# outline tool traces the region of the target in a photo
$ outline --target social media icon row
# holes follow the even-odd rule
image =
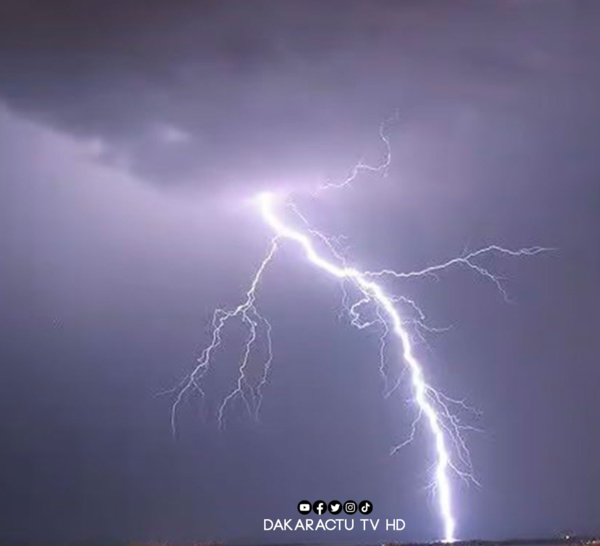
[[[353,501],[346,501],[343,505],[340,501],[334,500],[328,503],[321,500],[316,501],[311,504],[308,500],[303,500],[298,505],[298,511],[304,515],[309,514],[311,511],[319,515],[323,515],[327,509],[333,515],[340,514],[343,508],[344,512],[349,515],[354,515],[357,511],[357,504]],[[358,504],[358,511],[362,514],[370,514],[373,509],[373,505],[370,501],[364,500]]]

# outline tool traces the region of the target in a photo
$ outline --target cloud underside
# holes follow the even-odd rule
[[[342,175],[364,153],[375,161],[381,152],[377,138],[377,125],[396,109],[400,112],[399,131],[408,135],[413,129],[437,131],[441,122],[450,128],[483,120],[492,123],[507,116],[521,116],[536,122],[556,107],[542,99],[550,88],[558,101],[591,102],[599,73],[589,69],[598,47],[592,16],[599,11],[593,4],[492,3],[402,3],[230,2],[174,3],[133,1],[108,5],[104,2],[62,3],[62,9],[40,2],[7,4],[2,10],[3,20],[12,22],[0,35],[0,99],[12,109],[87,141],[100,160],[131,170],[144,179],[163,185],[192,185],[210,192],[223,188],[260,186],[272,182],[314,185]],[[588,92],[573,88],[572,81],[588,79]]]

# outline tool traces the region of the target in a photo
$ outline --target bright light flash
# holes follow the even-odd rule
[[[278,236],[294,241],[300,245],[309,261],[334,277],[351,280],[366,297],[374,299],[386,313],[393,327],[393,331],[402,343],[404,360],[410,369],[413,388],[418,406],[427,418],[430,430],[435,440],[437,461],[435,474],[439,500],[439,505],[444,525],[444,536],[446,541],[453,541],[455,534],[455,520],[453,515],[450,485],[447,471],[450,461],[443,430],[436,412],[428,400],[427,395],[428,387],[424,379],[422,369],[413,351],[409,334],[404,328],[400,317],[392,301],[376,283],[368,280],[357,269],[346,267],[339,267],[319,255],[308,237],[299,231],[284,224],[275,213],[273,205],[273,195],[269,193],[262,193],[260,199],[262,216]]]
[[[379,271],[362,271],[349,266],[339,246],[340,238],[328,237],[313,228],[289,195],[262,192],[252,201],[274,233],[269,249],[252,278],[244,300],[231,310],[217,309],[213,314],[211,341],[201,353],[193,370],[179,385],[170,391],[175,397],[171,413],[171,423],[174,435],[177,410],[187,395],[193,391],[204,397],[202,383],[211,366],[214,353],[221,346],[223,331],[229,321],[240,320],[248,332],[238,370],[238,379],[234,388],[222,400],[217,412],[218,427],[224,427],[226,413],[234,400],[240,400],[252,418],[258,421],[264,388],[268,383],[273,359],[271,325],[256,307],[257,290],[281,243],[288,240],[298,245],[310,263],[340,281],[343,291],[343,311],[347,313],[351,325],[361,330],[370,327],[380,327],[380,372],[387,388],[388,378],[385,372],[385,351],[388,334],[393,334],[401,343],[402,360],[410,374],[413,395],[418,411],[407,439],[392,449],[392,455],[413,440],[420,420],[425,417],[435,450],[435,468],[433,481],[443,525],[444,541],[455,541],[456,520],[454,514],[450,475],[478,484],[473,475],[470,455],[461,432],[478,429],[461,423],[452,410],[476,413],[461,400],[452,399],[433,388],[425,379],[423,369],[416,355],[409,327],[413,327],[418,338],[422,338],[419,328],[429,332],[442,331],[425,324],[425,314],[415,301],[404,296],[388,294],[379,283],[381,279],[401,279],[435,277],[452,268],[462,267],[490,282],[508,302],[508,296],[501,279],[478,261],[482,256],[494,254],[517,257],[534,255],[551,249],[536,247],[514,250],[492,245],[416,271],[402,272],[386,269]],[[379,166],[371,166],[359,161],[346,179],[339,183],[329,183],[319,187],[313,196],[317,197],[322,191],[347,187],[362,173],[384,174],[391,162],[391,148],[385,129],[387,122],[380,127],[380,136],[386,148],[385,158]],[[266,356],[257,379],[247,369],[261,333],[266,341]],[[302,230],[283,220],[283,208],[292,211],[301,222]],[[345,284],[352,285],[361,297],[352,303]],[[377,318],[362,318],[361,313],[370,307]],[[399,380],[384,396],[389,397],[398,387]],[[330,258],[325,257],[316,248],[322,248]]]

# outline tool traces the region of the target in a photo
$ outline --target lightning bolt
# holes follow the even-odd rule
[[[264,221],[273,233],[269,249],[253,277],[245,298],[238,306],[230,310],[218,309],[213,313],[211,343],[201,352],[193,371],[171,391],[175,396],[171,411],[172,432],[176,434],[176,417],[178,408],[189,394],[196,393],[204,398],[203,380],[211,368],[213,355],[222,343],[223,329],[228,322],[237,319],[245,326],[248,334],[243,348],[236,385],[223,399],[217,411],[218,428],[224,428],[226,412],[232,403],[239,399],[252,419],[258,420],[264,389],[267,385],[273,359],[271,325],[256,307],[256,293],[264,275],[281,244],[286,241],[297,245],[309,263],[340,282],[343,290],[342,306],[352,325],[359,329],[380,327],[379,348],[380,363],[379,370],[384,382],[386,398],[398,388],[399,380],[390,389],[386,369],[385,356],[388,338],[393,335],[400,341],[402,359],[409,374],[417,413],[407,438],[391,450],[392,455],[413,441],[420,423],[424,418],[434,446],[435,458],[432,487],[436,491],[445,542],[454,542],[456,526],[450,477],[452,473],[460,478],[478,484],[473,474],[470,454],[462,433],[477,428],[462,424],[455,411],[477,412],[463,401],[450,398],[436,390],[426,381],[423,367],[415,355],[414,342],[408,327],[413,325],[418,337],[423,337],[417,330],[440,331],[425,324],[425,314],[417,304],[409,298],[388,293],[381,284],[381,280],[434,277],[454,267],[463,267],[489,281],[499,292],[505,300],[510,301],[501,278],[479,263],[478,259],[485,255],[496,254],[513,257],[532,256],[551,249],[537,246],[515,250],[493,245],[453,258],[443,263],[415,271],[401,272],[385,269],[378,271],[362,271],[348,264],[338,238],[329,237],[314,229],[292,200],[266,191],[257,197],[255,203]],[[380,166],[370,166],[359,162],[343,182],[320,185],[313,197],[326,190],[343,188],[355,180],[361,172],[383,173],[391,163],[390,143],[385,130],[389,120],[380,126],[380,136],[385,145],[386,155]],[[267,354],[257,378],[248,372],[248,366],[262,330],[266,340]],[[300,228],[285,220],[281,211],[285,209],[291,210],[301,222]],[[348,285],[359,295],[352,304]],[[367,318],[363,318],[363,308],[375,311]],[[406,311],[403,319],[400,311],[403,307]]]
[[[213,353],[222,344],[222,332],[226,323],[232,319],[239,317],[249,328],[249,336],[246,342],[240,366],[237,387],[224,398],[218,410],[218,426],[222,428],[225,411],[230,402],[238,396],[242,399],[249,412],[257,416],[262,400],[262,390],[267,381],[272,359],[271,325],[257,310],[255,304],[257,286],[265,270],[275,254],[278,247],[278,237],[274,237],[272,241],[268,252],[254,276],[249,289],[246,294],[246,299],[233,310],[216,309],[213,315],[211,342],[202,352],[192,373],[179,384],[176,388],[166,392],[175,392],[176,396],[171,411],[171,425],[174,435],[176,430],[176,411],[186,395],[193,389],[204,398],[204,392],[201,386],[201,381],[211,367]],[[257,330],[259,323],[265,325],[269,356],[264,366],[264,372],[258,385],[254,389],[249,383],[246,376],[246,371],[251,351],[257,339]]]
[[[266,222],[279,237],[298,243],[309,262],[330,275],[339,279],[351,281],[364,296],[357,304],[361,304],[373,301],[387,318],[387,320],[380,316],[380,320],[391,325],[392,332],[401,340],[403,350],[402,359],[409,367],[416,401],[421,415],[425,415],[434,440],[437,458],[435,474],[439,497],[439,506],[444,524],[444,536],[446,541],[454,541],[455,529],[455,519],[453,515],[451,492],[448,471],[450,460],[443,429],[437,412],[429,400],[429,391],[433,392],[424,379],[422,368],[414,354],[410,337],[392,300],[377,283],[368,279],[365,274],[352,267],[338,266],[320,255],[307,235],[287,225],[277,216],[275,209],[276,197],[270,193],[263,193],[259,198],[261,213]],[[369,326],[369,322],[361,324],[354,320],[354,324],[361,328]],[[357,303],[350,309],[356,318]]]

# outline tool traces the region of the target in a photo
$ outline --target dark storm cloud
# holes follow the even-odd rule
[[[16,110],[83,137],[99,139],[101,156],[163,184],[190,182],[210,190],[226,184],[316,183],[329,176],[340,176],[364,151],[377,158],[376,128],[393,110],[400,109],[402,131],[410,133],[411,125],[427,125],[440,115],[461,116],[464,110],[490,116],[539,108],[538,95],[550,86],[568,86],[568,80],[582,77],[597,45],[591,16],[599,10],[591,3],[502,2],[447,4],[439,2],[174,2],[7,2],[1,7],[0,58],[0,96]]]

